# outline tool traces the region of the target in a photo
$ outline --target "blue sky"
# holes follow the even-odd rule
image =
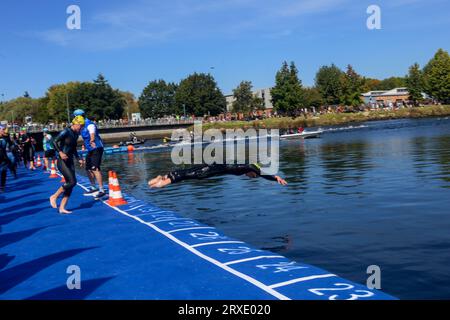
[[[446,0],[397,0],[383,1],[369,0],[169,0],[162,1],[146,0],[119,1],[115,0],[38,0],[2,0],[0,8],[0,91],[6,100],[22,95],[26,90],[34,97],[43,96],[50,85],[75,80],[82,81],[94,79],[101,71],[114,87],[133,92],[138,96],[149,81],[160,78],[176,82],[194,72],[211,72],[224,93],[228,93],[243,80],[250,80],[256,89],[273,85],[275,75],[283,60],[295,61],[304,85],[313,85],[316,72],[321,65],[334,63],[343,69],[349,63],[362,75],[377,78],[405,75],[410,65],[417,61],[422,67],[439,48],[450,49],[450,3]],[[370,30],[366,28],[367,7],[372,4],[380,5],[382,30]],[[66,8],[74,3],[81,8],[81,30],[68,30]]]

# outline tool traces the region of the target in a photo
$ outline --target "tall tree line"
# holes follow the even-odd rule
[[[78,108],[84,108],[90,118],[97,119],[117,119],[130,116],[132,112],[141,112],[143,116],[156,118],[168,115],[217,115],[226,111],[226,100],[212,75],[203,73],[194,73],[177,83],[170,82],[160,79],[149,82],[136,101],[132,93],[120,91],[111,86],[101,73],[91,82],[71,82],[50,86],[44,97],[34,98],[27,92],[22,96],[0,104],[0,119],[20,122],[28,115],[32,116],[34,121],[43,123],[50,122],[67,122],[67,114]],[[410,93],[410,100],[418,105],[423,98],[423,92],[441,103],[450,104],[450,57],[447,51],[440,49],[422,69],[417,63],[410,67],[407,75],[403,77],[392,77],[381,80],[364,77],[358,74],[352,66],[348,65],[345,71],[333,64],[320,67],[315,76],[315,83],[313,87],[304,87],[300,78],[298,67],[293,63],[283,62],[275,77],[275,85],[271,90],[272,100],[275,110],[287,114],[296,114],[299,109],[327,105],[338,105],[356,106],[362,103],[360,97],[363,92],[377,90],[388,90],[397,87],[407,87]],[[244,80],[233,90],[234,99],[232,110],[236,112],[249,112],[263,108],[263,101],[252,93],[252,83]]]

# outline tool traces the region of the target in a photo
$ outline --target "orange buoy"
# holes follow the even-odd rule
[[[133,145],[128,145],[127,149],[128,151],[129,152],[133,152],[135,149]]]

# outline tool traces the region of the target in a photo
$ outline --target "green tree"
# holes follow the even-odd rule
[[[390,90],[396,88],[402,87],[406,87],[406,78],[402,77],[392,77],[384,79],[375,87],[374,91],[375,90]]]
[[[342,91],[341,103],[347,106],[358,106],[362,103],[361,94],[363,93],[364,85],[364,79],[358,74],[355,71],[351,65],[348,65],[346,73],[342,75],[341,79]]]
[[[333,64],[330,66],[322,66],[318,71],[316,75],[315,82],[316,86],[321,94],[326,104],[331,105],[336,105],[340,103],[342,99],[343,90],[342,85],[342,78],[344,74],[338,67]]]
[[[46,107],[47,100],[43,98],[34,99],[30,97],[22,97],[24,96],[5,102],[2,106],[0,115],[0,119],[9,121],[10,122],[23,123],[26,116],[31,116],[34,123],[35,122],[46,123],[49,119],[48,113]]]
[[[316,108],[321,106],[325,103],[318,89],[314,87],[310,87],[312,88],[304,88],[304,103],[306,107],[316,107]]]
[[[450,57],[448,52],[442,49],[439,49],[434,56],[428,63],[424,68],[423,72],[424,76],[424,82],[425,92],[435,99],[441,102],[446,104],[450,103]]]
[[[99,74],[97,78],[93,82],[93,86],[90,87],[90,92],[89,102],[87,106],[88,113],[92,115],[95,119],[118,119],[122,117],[124,109],[125,102],[118,90],[114,90],[109,84],[102,74]]]
[[[156,80],[149,83],[144,89],[139,98],[138,103],[140,109],[143,117],[148,118],[148,117],[157,118],[178,113],[178,109],[175,102],[175,93],[177,88],[176,84],[172,83],[167,83],[163,80]]]
[[[420,104],[418,103],[423,99],[422,95],[423,89],[423,79],[422,72],[421,72],[419,64],[416,63],[410,67],[408,76],[406,78],[406,86],[409,92],[409,98],[416,106]]]
[[[119,91],[112,88],[102,74],[99,74],[97,78],[92,82],[72,82],[51,86],[47,91],[46,96],[48,100],[48,110],[51,116],[54,121],[63,122],[67,122],[67,109],[69,109],[69,116],[71,117],[74,110],[80,108],[84,110],[89,118],[98,119],[118,119],[122,117],[127,101]]]
[[[242,81],[237,88],[233,90],[233,93],[235,100],[232,105],[233,111],[236,112],[248,113],[248,112],[262,108],[262,102],[263,102],[261,98],[255,96],[252,91],[252,83],[249,81]]]
[[[188,114],[193,114],[196,116],[203,116],[208,114],[214,116],[224,112],[226,107],[226,101],[221,91],[218,87],[214,79],[210,74],[198,73],[194,73],[181,81],[175,93],[175,100],[179,110],[183,110],[183,104]]]
[[[126,91],[119,91],[120,94],[125,103],[125,107],[124,105],[126,116],[127,114],[127,119],[131,120],[131,114],[134,113],[139,113],[140,111],[138,102],[137,102],[133,93]]]
[[[300,108],[304,106],[303,90],[301,81],[298,77],[298,71],[293,61],[289,67],[285,60],[280,70],[277,72],[275,80],[275,86],[271,90],[272,102],[276,111],[292,115]]]
[[[70,117],[77,104],[75,100],[75,96],[78,91],[83,92],[82,90],[79,90],[80,82],[69,82],[64,84],[59,84],[49,87],[46,93],[47,105],[47,109],[49,113],[52,120],[58,122],[67,122],[67,109],[69,105],[69,115]]]
[[[364,78],[364,82],[363,91],[364,92],[379,90],[376,88],[378,88],[381,82],[381,80],[369,78]]]

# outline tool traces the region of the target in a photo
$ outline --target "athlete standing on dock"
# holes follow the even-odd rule
[[[59,171],[64,175],[65,182],[50,198],[51,206],[56,209],[57,207],[57,200],[63,193],[63,198],[60,204],[59,211],[62,214],[67,214],[72,213],[64,208],[65,207],[71,194],[73,189],[77,183],[73,158],[76,157],[82,167],[84,161],[80,159],[77,149],[77,141],[81,130],[85,123],[84,117],[78,116],[73,119],[71,127],[64,129],[52,142],[53,148],[59,153],[59,158],[57,163]]]
[[[103,142],[99,134],[98,128],[95,123],[86,118],[85,121],[85,125],[81,132],[85,147],[88,152],[86,159],[86,169],[91,185],[90,190],[83,194],[87,196],[93,195],[95,199],[99,199],[106,195],[104,190],[101,169],[100,169],[104,148]],[[85,114],[84,110],[78,109],[74,111],[74,116],[84,116]],[[98,189],[96,186],[96,180],[98,184]]]
[[[50,157],[53,161],[56,157],[55,151],[51,142],[52,141],[52,137],[49,133],[49,132],[48,128],[44,128],[43,131],[43,139],[44,159],[44,170],[45,170],[50,167],[49,166],[49,161]]]
[[[32,142],[31,136],[27,133],[27,129],[25,127],[21,129],[21,131],[20,142],[22,146],[23,150],[23,159],[25,167],[27,167],[27,164],[30,163],[29,169],[31,170],[35,170],[34,163],[34,146]]]
[[[264,175],[261,171],[261,167],[257,164],[244,165],[242,164],[214,164],[210,165],[204,164],[187,169],[173,171],[164,176],[158,176],[148,182],[149,186],[152,188],[160,188],[170,184],[190,179],[202,179],[225,174],[238,175],[245,175],[251,178],[261,177],[268,180],[275,181],[282,185],[287,185],[286,181],[280,177],[275,175]]]
[[[10,160],[7,153],[8,143],[6,139],[5,129],[7,129],[2,125],[0,125],[0,192],[3,192],[6,184],[7,170],[10,165]]]

